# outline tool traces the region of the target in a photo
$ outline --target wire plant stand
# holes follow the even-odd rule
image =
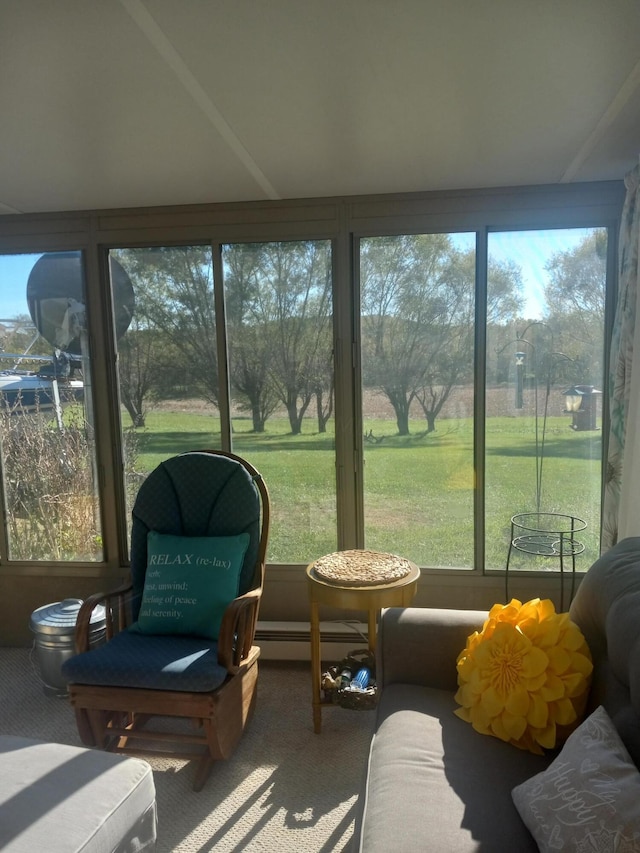
[[[576,556],[584,552],[585,544],[575,538],[575,534],[587,528],[587,522],[574,515],[542,510],[543,474],[549,405],[553,377],[559,365],[564,362],[574,362],[569,356],[555,350],[553,332],[546,322],[533,320],[510,345],[516,344],[519,350],[516,354],[522,364],[526,351],[531,353],[533,372],[535,463],[535,512],[522,512],[511,517],[511,534],[505,572],[505,598],[509,602],[509,568],[513,552],[517,551],[538,557],[555,559],[559,560],[561,590],[560,597],[560,610],[564,611],[564,577],[566,560],[571,562],[571,602],[575,592]],[[525,336],[533,327],[538,327],[547,334],[547,344],[543,360],[538,360],[536,345]],[[544,397],[540,406],[538,377],[543,379]]]
[[[524,345],[531,354],[533,362],[534,428],[536,478],[535,479],[536,509],[539,514],[541,508],[543,477],[543,468],[545,456],[545,448],[550,397],[552,388],[552,381],[556,368],[563,362],[574,362],[566,353],[555,351],[553,333],[544,321],[532,321],[508,346],[517,345],[521,350]],[[533,327],[540,327],[548,333],[548,347],[540,365],[538,362],[537,349],[533,342],[523,336]],[[544,377],[544,400],[541,414],[540,410],[540,396],[538,376]],[[515,353],[524,359],[525,352]],[[522,407],[522,400],[518,406]]]
[[[576,534],[586,529],[587,523],[577,516],[548,512],[528,512],[514,515],[511,519],[511,535],[505,574],[505,595],[508,602],[509,568],[512,554],[514,550],[531,555],[559,559],[561,589],[560,596],[560,611],[564,612],[564,583],[565,559],[571,562],[571,586],[570,601],[573,600],[575,589],[576,557],[586,549],[584,543],[574,538]]]

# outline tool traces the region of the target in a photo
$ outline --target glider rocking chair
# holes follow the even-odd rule
[[[62,665],[81,740],[87,745],[114,751],[146,752],[139,746],[144,740],[184,746],[179,755],[194,758],[194,749],[200,750],[193,788],[201,791],[215,760],[229,758],[255,708],[259,651],[253,642],[263,583],[270,511],[268,491],[257,469],[234,454],[216,451],[194,451],[175,456],[161,463],[141,485],[132,512],[130,583],[110,593],[98,593],[88,598],[79,610],[75,637],[77,653]],[[97,605],[105,605],[107,620],[106,643],[90,648],[90,619]],[[147,724],[154,717],[163,717],[163,723],[153,731]],[[163,728],[173,719],[173,732]],[[197,728],[184,722],[196,721]]]

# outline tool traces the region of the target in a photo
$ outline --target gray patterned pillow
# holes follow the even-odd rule
[[[620,853],[640,853],[640,775],[605,709],[601,706],[571,734],[560,753],[547,769],[513,789],[512,797],[520,815],[535,839],[541,851],[616,851]]]

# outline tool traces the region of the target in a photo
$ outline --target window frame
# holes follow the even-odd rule
[[[52,576],[120,577],[127,568],[127,524],[124,507],[122,452],[119,435],[119,407],[113,319],[108,283],[108,251],[113,248],[206,244],[212,247],[214,262],[214,299],[221,291],[221,253],[223,244],[285,240],[330,239],[333,259],[336,456],[336,490],[339,548],[361,547],[363,530],[361,396],[359,349],[358,242],[360,238],[411,233],[476,232],[476,307],[485,305],[487,240],[490,232],[602,226],[609,232],[607,267],[610,284],[607,294],[605,348],[608,353],[615,304],[618,228],[624,193],[623,182],[599,183],[496,189],[212,205],[190,207],[7,216],[0,218],[0,253],[17,253],[72,250],[84,251],[95,391],[96,443],[104,543],[103,563],[21,563],[10,560],[0,566],[0,574]],[[484,516],[484,486],[479,456],[484,446],[484,417],[475,417],[474,445],[476,484],[474,499],[475,535],[475,567],[468,571],[423,567],[424,576],[436,575],[443,586],[485,576],[483,538],[477,534]],[[484,409],[484,364],[482,358],[476,360],[477,407]],[[289,564],[269,568],[284,578],[301,566]],[[483,324],[476,323],[476,350],[482,353]],[[603,456],[605,460],[608,414],[603,406]]]

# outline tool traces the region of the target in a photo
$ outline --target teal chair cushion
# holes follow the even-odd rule
[[[183,636],[152,636],[122,631],[105,644],[84,653],[76,655],[65,661],[62,667],[62,674],[66,682],[121,687],[132,687],[185,692],[207,692],[217,689],[224,681],[229,673],[217,662],[217,643],[205,639]]]

